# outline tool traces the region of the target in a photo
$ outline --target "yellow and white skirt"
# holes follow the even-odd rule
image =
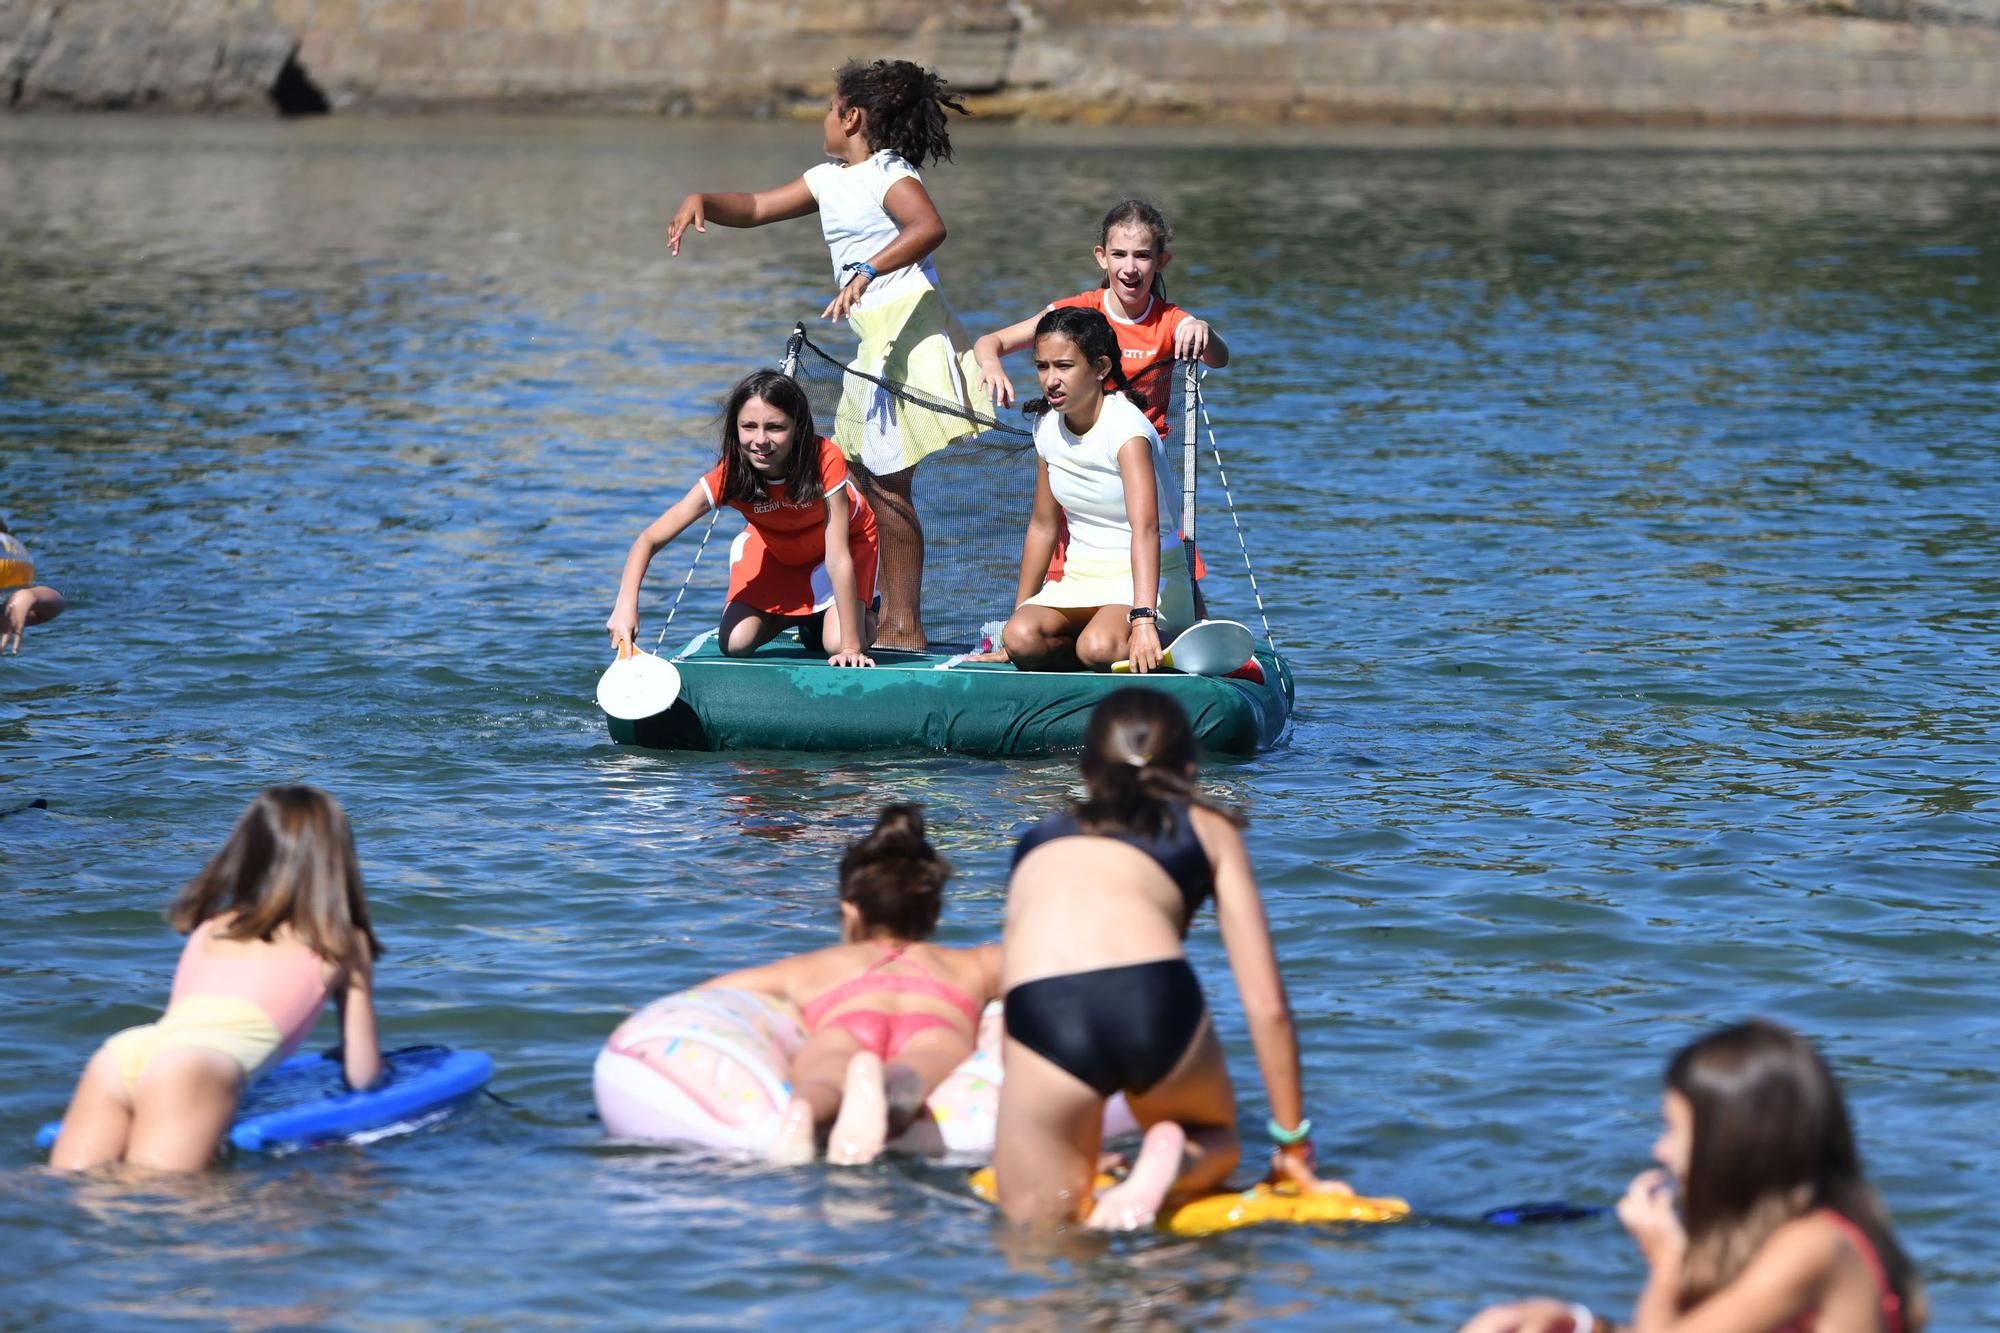
[[[992,410],[962,328],[936,289],[925,286],[906,295],[854,310],[848,318],[862,341],[849,369],[877,377],[929,401],[991,418]],[[887,475],[905,470],[949,444],[978,435],[980,427],[969,419],[913,403],[857,375],[846,375],[832,438],[849,459],[858,459],[872,474]]]
[[[1084,555],[1071,548],[1060,580],[1048,582],[1024,603],[1062,610],[1093,609],[1108,605],[1130,605],[1133,594],[1132,570],[1129,559],[1110,559]],[[1178,544],[1161,551],[1159,589],[1155,603],[1157,628],[1162,645],[1196,622],[1193,584],[1188,572],[1184,549]]]

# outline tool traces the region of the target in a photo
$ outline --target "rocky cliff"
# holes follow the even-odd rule
[[[1225,117],[1259,121],[1357,119],[1565,122],[1697,122],[2000,123],[2000,0],[1264,0],[0,0],[0,104],[13,106],[333,109],[519,105],[690,113],[779,111],[825,95],[832,68],[848,56],[905,55],[939,67],[991,112],[1055,119],[1122,120]]]

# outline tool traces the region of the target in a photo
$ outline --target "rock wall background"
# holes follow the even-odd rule
[[[849,56],[904,55],[939,67],[990,112],[1056,119],[1133,120],[1218,117],[1265,121],[1377,118],[1431,121],[2000,123],[2000,0],[1241,0],[0,0],[0,106],[269,109],[276,97],[289,110],[532,105],[690,114],[781,110],[825,96],[832,68]]]

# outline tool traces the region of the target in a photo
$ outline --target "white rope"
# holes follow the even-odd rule
[[[712,534],[720,512],[719,508],[713,508],[700,543],[690,563],[683,583],[677,593],[665,621],[656,644],[657,653],[691,582],[699,562]]]
[[[1265,631],[1266,641],[1274,654],[1278,651],[1256,576],[1248,553],[1243,526],[1234,503],[1223,462],[1200,387],[1206,368],[1202,373],[1190,376],[1188,390],[1192,396],[1194,408],[1198,410],[1218,472],[1218,476],[1235,530],[1257,608]]]

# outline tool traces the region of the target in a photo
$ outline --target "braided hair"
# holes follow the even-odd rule
[[[1107,390],[1118,390],[1136,398],[1134,387],[1122,366],[1122,355],[1115,333],[1102,312],[1086,307],[1058,307],[1047,311],[1037,320],[1032,340],[1037,343],[1044,336],[1055,334],[1069,338],[1088,361],[1093,363],[1108,357],[1112,369],[1106,377]],[[1025,402],[1020,409],[1025,415],[1039,416],[1051,410],[1046,396]]]
[[[898,803],[885,806],[873,831],[847,848],[840,863],[840,893],[842,901],[854,905],[865,927],[907,941],[926,940],[935,930],[943,908],[943,889],[954,870],[927,839],[920,806]]]
[[[952,161],[946,110],[970,114],[942,77],[908,60],[877,61],[865,64],[851,60],[836,72],[835,94],[842,107],[861,110],[867,115],[867,139],[872,149],[889,149],[919,170],[931,161]]]

